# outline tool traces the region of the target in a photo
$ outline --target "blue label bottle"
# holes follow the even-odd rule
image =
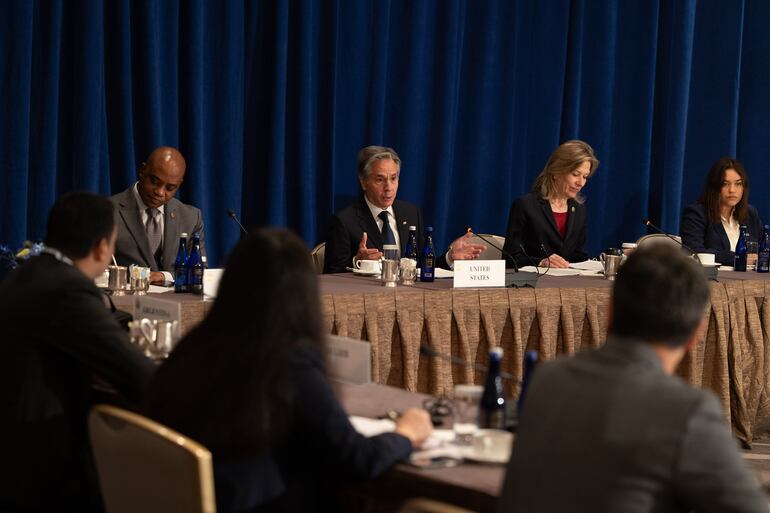
[[[422,256],[422,260],[420,282],[434,282],[435,266],[435,255],[432,237],[432,227],[426,227],[424,246]]]
[[[404,257],[414,260],[416,266],[419,259],[419,250],[417,240],[417,226],[409,226],[409,232],[405,252]]]
[[[188,286],[190,292],[194,294],[201,295],[203,294],[203,285],[204,267],[200,249],[200,239],[198,235],[193,235],[192,242],[192,247],[188,264],[189,273]]]
[[[768,225],[764,225],[763,234],[760,240],[758,252],[757,269],[756,269],[758,273],[766,273],[770,272],[770,228]]]
[[[188,234],[184,232],[180,234],[180,238],[178,250],[175,262],[174,283],[174,293],[184,293],[188,292],[188,266],[187,243]]]
[[[747,268],[748,246],[747,244],[748,240],[748,233],[747,226],[741,224],[740,229],[740,235],[735,248],[734,269],[735,271],[746,272]]]
[[[484,391],[479,406],[479,427],[483,429],[505,429],[505,399],[503,393],[503,386],[500,374],[500,369],[503,353],[502,347],[492,347],[489,352],[489,364],[486,378]]]

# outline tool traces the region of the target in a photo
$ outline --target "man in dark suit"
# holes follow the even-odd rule
[[[101,275],[111,260],[115,241],[114,209],[109,199],[86,193],[71,193],[59,199],[50,212],[43,254],[24,263],[0,282],[0,323],[3,327],[3,336],[0,340],[0,447],[0,511],[98,511],[102,509],[88,442],[86,420],[93,401],[93,378],[97,377],[131,400],[138,401],[149,381],[153,366],[129,340],[127,335],[105,306],[103,294],[94,286],[94,278]]]
[[[635,251],[619,270],[610,307],[610,328],[607,343],[599,349],[559,359],[536,370],[524,404],[499,507],[499,512],[688,512],[768,512],[767,499],[744,464],[714,393],[693,388],[673,373],[688,350],[701,340],[708,321],[704,314],[709,301],[709,287],[698,264],[671,246],[653,245]]]
[[[173,282],[173,272],[180,234],[187,233],[189,238],[196,234],[201,238],[201,251],[205,256],[204,229],[201,210],[173,198],[184,179],[186,164],[180,152],[172,147],[160,147],[152,152],[146,163],[142,163],[139,172],[139,179],[133,186],[111,198],[119,214],[115,256],[119,265],[138,265],[151,268],[150,282],[158,284]]]
[[[420,209],[413,204],[395,199],[398,190],[401,162],[399,156],[392,148],[377,146],[367,146],[360,151],[357,158],[359,183],[363,192],[359,200],[338,212],[331,219],[325,250],[324,273],[346,272],[346,267],[354,266],[355,261],[365,259],[376,260],[382,257],[383,245],[387,243],[396,244],[403,256],[410,226],[416,226],[419,246],[423,246],[423,223]],[[475,259],[484,250],[486,246],[467,242],[473,234],[469,232],[454,241],[445,254],[437,258],[436,266],[446,268],[452,265],[454,260]]]

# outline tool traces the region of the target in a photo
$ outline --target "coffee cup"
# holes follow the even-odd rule
[[[701,264],[704,265],[715,265],[715,255],[711,253],[697,253],[697,257]]]
[[[361,271],[367,273],[381,273],[381,262],[378,260],[359,260],[355,262],[355,267]]]

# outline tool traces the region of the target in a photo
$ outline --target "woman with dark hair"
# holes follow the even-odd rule
[[[397,461],[404,459],[432,430],[426,411],[409,409],[396,422],[395,432],[366,439],[355,431],[327,381],[323,363],[323,336],[316,274],[308,250],[296,236],[286,231],[256,230],[243,239],[231,253],[213,307],[204,321],[183,338],[153,379],[147,407],[148,415],[202,443],[213,452],[217,506],[219,513],[269,511],[333,511],[334,491],[342,481],[377,477]]]
[[[748,203],[749,197],[749,178],[740,161],[724,157],[716,161],[709,171],[702,195],[696,202],[688,206],[682,214],[681,235],[683,244],[698,253],[713,253],[717,262],[726,265],[734,265],[734,252],[740,233],[740,225],[747,225],[751,240],[758,240],[762,232],[762,222],[756,209]]]
[[[584,141],[570,140],[560,145],[550,156],[544,168],[536,178],[531,192],[515,200],[510,208],[504,251],[514,257],[516,266],[535,265],[566,268],[570,262],[579,262],[588,259],[584,248],[587,232],[587,212],[580,192],[600,164],[592,147]],[[514,263],[508,260],[506,265],[512,268]]]

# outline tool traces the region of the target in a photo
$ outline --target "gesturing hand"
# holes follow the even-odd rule
[[[486,249],[486,245],[468,242],[473,235],[469,230],[466,234],[458,238],[452,242],[449,257],[453,260],[469,260],[478,258],[481,253]]]
[[[376,260],[380,259],[383,255],[378,249],[374,248],[371,249],[366,247],[367,239],[367,234],[368,233],[364,232],[361,239],[356,257],[357,260]]]

